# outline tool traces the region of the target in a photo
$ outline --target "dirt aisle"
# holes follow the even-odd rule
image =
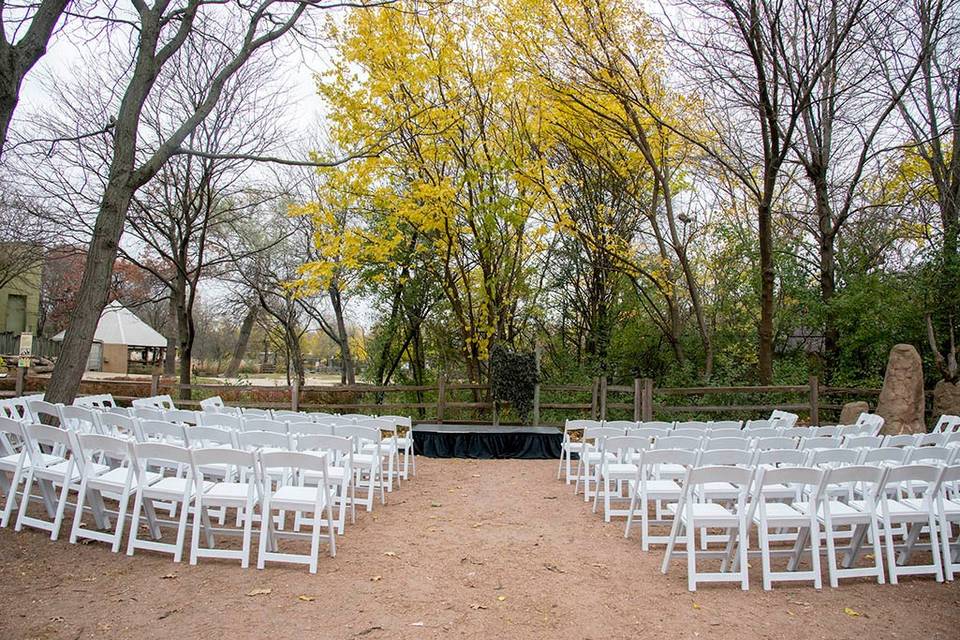
[[[907,579],[897,586],[855,581],[819,593],[809,587],[782,587],[763,593],[756,561],[747,594],[732,585],[705,586],[695,594],[687,593],[685,566],[678,559],[667,576],[659,574],[662,548],[643,554],[636,539],[622,539],[622,523],[606,524],[567,486],[555,480],[556,464],[548,461],[418,460],[419,477],[388,496],[387,506],[362,514],[339,540],[337,558],[321,557],[319,573],[312,577],[303,566],[273,565],[262,571],[223,561],[203,560],[195,567],[174,564],[167,556],[139,551],[134,558],[111,554],[102,544],[70,545],[65,538],[51,543],[41,532],[0,530],[0,638],[255,638],[268,637],[351,638],[688,638],[960,638],[960,584],[939,585],[929,578]]]

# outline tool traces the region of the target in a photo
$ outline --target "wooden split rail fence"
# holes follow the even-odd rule
[[[799,413],[812,424],[836,418],[845,400],[865,400],[875,407],[879,389],[821,386],[816,377],[810,377],[806,385],[743,386],[657,387],[651,378],[637,378],[629,385],[610,384],[606,378],[598,377],[590,385],[542,384],[535,387],[532,412],[527,421],[535,425],[557,425],[567,418],[654,420],[658,419],[727,418],[742,419],[762,416],[777,408]],[[492,402],[489,385],[445,380],[441,378],[433,385],[402,385],[262,386],[246,384],[200,384],[182,385],[156,375],[149,380],[84,380],[80,394],[111,393],[121,402],[163,393],[171,394],[183,407],[196,407],[203,398],[220,394],[229,405],[372,414],[407,413],[420,422],[483,423],[517,422],[517,418],[505,404]],[[42,392],[49,379],[44,377],[25,377],[19,369],[14,380],[0,381],[0,397]]]

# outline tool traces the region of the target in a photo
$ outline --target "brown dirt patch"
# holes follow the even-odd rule
[[[621,522],[606,524],[567,486],[554,480],[556,464],[548,461],[418,460],[419,477],[388,497],[388,505],[363,514],[338,542],[337,558],[321,557],[319,573],[311,576],[304,566],[273,565],[264,570],[242,569],[232,562],[203,559],[197,567],[173,563],[168,556],[139,551],[133,558],[111,554],[104,544],[71,545],[64,539],[53,543],[39,531],[0,530],[0,638],[246,638],[275,637],[358,638],[665,638],[957,638],[960,634],[960,584],[939,585],[929,578],[904,579],[899,586],[879,585],[869,581],[846,581],[838,589],[778,586],[771,592],[762,591],[758,561],[752,562],[751,591],[742,593],[736,585],[705,585],[695,595],[687,592],[684,562],[677,560],[666,577],[658,572],[663,548],[642,553],[636,538],[625,541]],[[247,596],[254,589],[271,589],[269,594]],[[845,608],[862,614],[852,618]]]

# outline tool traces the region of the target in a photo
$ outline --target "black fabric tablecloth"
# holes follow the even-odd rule
[[[418,425],[413,431],[415,451],[417,455],[438,458],[450,457],[484,459],[518,458],[523,459],[559,459],[561,450],[562,434],[559,430],[543,428],[525,428],[461,427],[442,425]]]

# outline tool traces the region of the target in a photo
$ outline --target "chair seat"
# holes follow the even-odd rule
[[[692,508],[694,521],[707,520],[711,522],[736,522],[737,518],[734,512],[729,510],[721,505],[716,503],[693,503]],[[667,504],[667,510],[676,515],[678,506],[677,504]],[[685,508],[680,515],[682,521],[686,522],[688,510]]]
[[[16,470],[21,454],[18,453],[0,457],[0,469],[6,469],[12,471]],[[64,461],[63,457],[49,454],[41,454],[44,464],[48,466]],[[24,472],[30,467],[29,455],[24,459]]]
[[[101,488],[108,487],[121,491],[125,487],[128,470],[127,468],[115,468],[97,476],[90,481],[94,486]],[[158,473],[150,472],[145,472],[144,474],[147,486],[154,483],[162,476]],[[135,475],[131,483],[131,488],[136,490],[137,484],[137,479]]]
[[[842,502],[835,500],[822,501],[817,513],[819,518],[823,520],[824,514],[824,501],[828,504],[829,512],[832,517],[844,520],[862,518],[866,515],[863,511],[852,507]],[[810,503],[806,502],[794,502],[792,506],[804,513],[808,513],[810,508]]]
[[[399,437],[396,439],[397,447],[402,450],[411,448],[413,445],[413,441],[412,437]]]
[[[599,462],[604,459],[609,460],[615,460],[616,458],[613,453],[607,452],[602,452],[592,451],[584,454],[583,458],[586,462],[595,464]]]
[[[193,496],[195,491],[193,478],[186,478],[164,477],[157,482],[149,486],[144,488],[145,495],[154,496],[159,496],[174,499],[181,499],[185,491],[189,488],[189,495]],[[202,488],[205,494],[215,483],[208,481],[204,481]]]
[[[562,444],[562,448],[564,451],[575,452],[579,452],[583,450],[584,444],[583,442],[565,442]]]
[[[320,507],[324,506],[324,497],[322,492],[316,487],[289,485],[285,485],[276,490],[271,497],[271,503],[275,504],[274,509],[281,505],[299,505],[312,508],[318,501],[318,491]]]
[[[684,465],[668,463],[659,465],[659,472],[661,476],[676,477],[683,477],[686,473],[686,468]]]
[[[327,475],[329,480],[342,481],[346,476],[346,467],[332,466],[327,467]],[[322,476],[321,472],[313,470],[303,470],[302,473],[305,479],[314,480],[319,480]]]
[[[887,500],[887,505],[889,512],[892,516],[903,515],[914,515],[918,514],[918,508],[922,505],[922,500],[917,501],[919,504],[915,507],[907,503],[895,500]],[[860,511],[866,510],[868,504],[863,500],[850,500],[849,505]],[[879,515],[883,514],[878,504],[877,512]]]
[[[353,454],[353,461],[354,465],[365,467],[369,467],[375,464],[375,455],[371,454]]]
[[[797,520],[810,519],[807,515],[788,504],[780,502],[767,502],[765,506],[766,517],[768,522],[774,522],[780,520]],[[754,523],[760,523],[760,516],[759,511],[754,516]]]
[[[713,498],[727,497],[736,498],[739,494],[739,488],[732,484],[725,482],[708,482],[696,487],[698,494]]]
[[[960,502],[949,500],[944,500],[943,503],[945,513],[949,516],[956,515],[960,515]],[[923,498],[908,498],[897,501],[919,511],[923,508]],[[940,510],[934,502],[937,515],[940,515]]]
[[[666,496],[671,497],[679,497],[683,491],[682,487],[673,480],[647,480],[644,485],[648,497]]]
[[[246,501],[249,491],[249,483],[222,482],[218,482],[204,492],[203,498],[221,499],[242,501]]]
[[[634,478],[637,473],[637,465],[626,463],[612,463],[605,466],[605,473],[606,477],[615,478]]]

